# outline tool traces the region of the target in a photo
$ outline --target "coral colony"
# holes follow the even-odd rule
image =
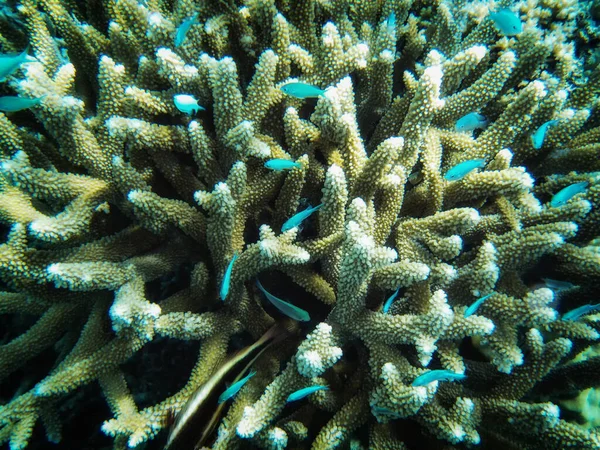
[[[600,296],[600,1],[564,0],[94,0],[8,0],[0,8],[0,329],[0,444],[14,450],[29,448],[84,449],[426,449],[600,449]]]

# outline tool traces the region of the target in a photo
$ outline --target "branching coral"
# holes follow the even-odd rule
[[[0,380],[7,395],[0,407],[0,442],[18,450],[41,438],[34,429],[39,420],[49,441],[79,446],[60,428],[74,392],[97,381],[108,408],[98,424],[117,449],[164,442],[169,419],[241,343],[257,339],[282,316],[254,285],[258,277],[272,294],[307,311],[311,317],[299,334],[268,350],[253,366],[257,373],[228,405],[210,444],[214,449],[255,448],[434,448],[450,445],[599,449],[600,433],[560,409],[581,392],[596,385],[598,316],[589,315],[570,320],[563,313],[596,301],[594,288],[600,279],[599,75],[594,47],[599,36],[597,2],[554,1],[484,2],[397,0],[377,1],[174,0],[79,2],[55,0],[22,0],[18,7],[10,1],[0,16],[0,46],[5,54],[29,47],[33,54],[1,85],[3,94],[42,100],[29,111],[0,113],[0,221],[6,234],[0,247],[0,313],[7,330],[0,343]],[[414,379],[435,368],[466,376],[463,381],[413,385]],[[199,353],[175,352],[186,363],[174,369],[156,361],[172,340]],[[287,96],[281,88],[290,83],[305,83],[324,90],[316,99]],[[505,36],[494,12],[501,7],[524,28],[513,36]],[[486,118],[482,130],[456,131],[456,120],[475,111]],[[566,186],[583,182],[586,188],[562,206],[552,206],[551,198]],[[301,224],[281,233],[282,224],[296,213],[314,205],[323,205]],[[190,95],[205,109],[188,115],[174,105],[176,94]],[[311,385],[329,386],[290,406],[285,403],[290,393]],[[445,174],[457,164],[477,158],[479,167],[452,181]],[[271,171],[263,164],[272,158],[294,161],[289,171]],[[169,381],[164,389],[149,389],[151,375]],[[540,146],[530,137],[551,120]],[[133,376],[131,360],[144,367],[144,376]],[[473,315],[466,308],[486,295]],[[228,295],[219,298],[221,283],[229,283]],[[389,310],[381,305],[397,290]]]

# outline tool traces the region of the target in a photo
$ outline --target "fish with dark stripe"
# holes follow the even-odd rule
[[[259,340],[238,352],[217,368],[211,377],[201,386],[195,390],[181,410],[176,416],[170,430],[164,450],[200,449],[209,439],[221,418],[226,402],[218,403],[220,397],[227,388],[226,383],[230,382],[234,384],[239,381],[261,354],[272,345],[290,336],[294,332],[295,323],[285,321],[272,326]]]

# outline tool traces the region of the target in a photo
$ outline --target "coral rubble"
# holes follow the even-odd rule
[[[600,280],[600,64],[600,22],[598,1],[324,0],[23,0],[3,2],[0,18],[0,46],[6,60],[20,58],[1,82],[2,95],[35,100],[28,110],[0,113],[0,311],[4,330],[0,346],[0,379],[5,393],[0,399],[0,441],[15,450],[43,440],[70,442],[61,429],[68,413],[82,414],[73,397],[98,385],[108,408],[95,426],[112,439],[115,450],[142,445],[157,449],[165,442],[169,419],[242,342],[256,340],[294,306],[311,315],[294,336],[267,350],[252,367],[257,372],[227,405],[210,444],[213,448],[362,448],[385,449],[452,448],[600,448],[600,435],[590,406],[577,406],[582,393],[594,400],[599,362],[600,315],[564,313],[598,302],[595,287]],[[328,386],[288,406],[286,398],[305,387]],[[413,383],[431,369],[447,376],[435,381]],[[456,126],[459,120],[476,112],[477,126]],[[165,380],[168,389],[153,388],[146,375]],[[264,290],[279,298],[278,310],[264,300]],[[291,83],[306,94],[291,96],[282,87]],[[558,191],[577,182],[579,187],[568,195]],[[285,222],[301,210],[306,218]]]

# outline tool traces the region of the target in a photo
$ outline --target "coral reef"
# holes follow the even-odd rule
[[[228,405],[210,444],[213,449],[348,448],[399,449],[441,448],[598,449],[600,438],[593,404],[598,383],[600,315],[564,313],[598,301],[595,287],[600,280],[600,64],[600,22],[598,1],[324,0],[22,0],[5,2],[0,14],[0,47],[5,54],[29,50],[30,56],[0,84],[3,95],[37,100],[28,110],[0,113],[0,311],[4,331],[0,345],[0,442],[15,450],[45,442],[63,442],[66,448],[100,448],[101,444],[78,444],[62,429],[69,416],[85,414],[116,448],[161,448],[170,419],[236,348],[256,340],[283,316],[255,285],[258,278],[268,292],[310,314],[296,335],[267,350],[252,367],[257,372]],[[286,220],[310,206],[322,205],[299,225],[279,231]],[[289,394],[311,385],[329,386],[288,405]],[[432,369],[458,379],[413,383]],[[470,129],[456,126],[458,120],[476,112],[480,121]],[[294,161],[284,171],[264,167],[272,159]],[[291,83],[315,95],[288,95],[282,87]],[[568,196],[560,190],[576,183],[579,188]],[[507,33],[506,17],[521,30]],[[470,171],[456,165],[474,160]]]

